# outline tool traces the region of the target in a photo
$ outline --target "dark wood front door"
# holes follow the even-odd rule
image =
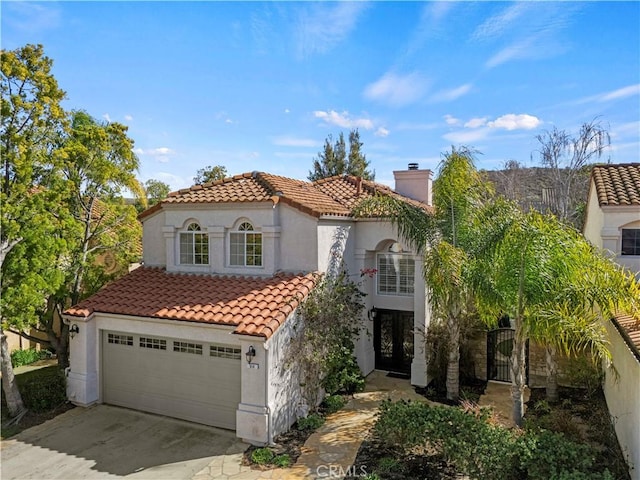
[[[374,333],[375,365],[376,369],[405,373],[410,373],[411,364],[414,352],[414,336],[413,332],[414,322],[413,312],[386,310],[379,309],[374,320]]]

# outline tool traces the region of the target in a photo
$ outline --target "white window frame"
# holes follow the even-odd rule
[[[263,268],[263,240],[262,233],[255,230],[252,224],[248,221],[244,221],[238,226],[237,230],[230,232],[229,241],[229,265],[235,267]],[[254,252],[259,251],[259,253]]]
[[[394,296],[413,296],[415,292],[415,260],[412,255],[397,253],[378,253],[376,257],[377,278],[376,292],[379,295]],[[392,260],[384,265],[381,263],[382,259],[387,260]],[[393,267],[393,271],[386,269],[387,264]],[[403,270],[403,264],[409,268],[409,272]],[[389,287],[396,285],[393,289]],[[380,287],[387,287],[383,289]]]
[[[200,225],[196,222],[190,222],[185,230],[179,233],[179,239],[178,252],[180,265],[209,265],[209,241],[208,234],[201,229]]]

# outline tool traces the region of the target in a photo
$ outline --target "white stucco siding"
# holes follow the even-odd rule
[[[198,273],[211,273],[237,275],[272,275],[278,269],[281,231],[276,208],[270,203],[216,204],[214,209],[211,204],[194,205],[189,204],[187,209],[183,205],[166,207],[164,228],[163,226],[166,257],[165,263],[168,271],[174,271]],[[257,233],[262,233],[262,266],[254,267],[240,267],[230,265],[229,233],[237,228],[244,221],[250,222]],[[179,260],[179,234],[192,221],[196,221],[209,237],[209,265],[180,265]]]
[[[317,229],[318,219],[312,216],[303,213],[285,204],[278,204],[277,208],[281,230],[280,240],[279,261],[278,269],[283,271],[304,272],[318,271],[318,246]]]
[[[278,435],[288,430],[291,425],[297,420],[300,413],[300,405],[302,401],[302,394],[299,375],[299,367],[289,353],[289,346],[292,338],[294,325],[297,321],[297,311],[289,319],[264,345],[267,349],[269,372],[267,384],[267,400],[271,416],[271,441]]]
[[[161,211],[143,220],[143,235],[142,239],[143,249],[143,260],[145,265],[157,267],[166,265],[166,256],[165,241],[163,232],[163,228],[165,224],[165,211]]]
[[[98,402],[102,402],[102,374],[101,341],[102,333],[106,331],[112,331],[157,337],[165,337],[173,339],[229,345],[241,345],[238,336],[233,334],[234,327],[202,324],[193,322],[182,322],[158,319],[96,313],[88,319],[80,319],[73,317],[68,317],[71,323],[78,324],[80,332],[70,342],[70,367],[68,373],[68,386],[67,391],[70,400],[76,404],[85,406]]]
[[[608,408],[613,420],[618,440],[628,463],[633,478],[640,478],[640,403],[638,399],[640,395],[640,362],[633,354],[613,323],[607,322],[607,329],[611,343],[610,347],[615,367],[619,375],[618,380],[612,372],[607,371],[605,375],[604,392]]]
[[[353,256],[354,241],[353,237],[354,226],[352,222],[337,220],[322,220],[317,227],[318,249],[318,255],[317,260],[318,270],[334,275],[339,273],[342,266],[346,267],[347,271],[351,274],[358,273],[354,271],[355,266]]]
[[[601,234],[604,223],[604,217],[598,201],[595,185],[592,180],[590,187],[587,205],[587,212],[585,222],[583,229],[583,233],[586,239],[596,246],[602,249],[602,239]]]

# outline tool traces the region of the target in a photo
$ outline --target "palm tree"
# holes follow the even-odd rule
[[[474,152],[467,148],[452,148],[452,152],[445,154],[439,168],[438,176],[434,183],[433,195],[435,211],[433,215],[428,215],[422,210],[388,196],[376,197],[360,204],[358,211],[367,212],[372,207],[386,211],[393,224],[397,227],[400,237],[418,252],[423,253],[424,267],[424,277],[429,289],[429,295],[434,320],[444,322],[447,327],[448,337],[447,398],[456,402],[459,397],[460,320],[469,314],[469,306],[473,304],[471,292],[467,287],[466,274],[470,260],[466,251],[474,237],[472,220],[475,213],[491,195],[491,191],[474,166]]]
[[[610,317],[617,310],[633,311],[638,297],[639,288],[632,276],[599,254],[572,228],[562,224],[553,217],[535,213],[523,214],[515,208],[503,205],[498,209],[494,204],[478,220],[478,234],[482,241],[478,242],[471,280],[481,313],[491,322],[500,314],[507,313],[514,321],[515,332],[514,345],[510,361],[512,383],[513,419],[518,426],[522,424],[526,344],[527,339],[534,339],[549,347],[552,377],[555,373],[552,353],[559,348],[569,355],[589,348],[597,358],[610,359],[605,328],[600,319]]]

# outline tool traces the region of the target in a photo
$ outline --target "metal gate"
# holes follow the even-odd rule
[[[511,328],[500,328],[487,333],[487,379],[507,382],[511,382],[510,367],[510,359],[514,344],[515,330]],[[526,379],[528,383],[528,358],[529,354],[527,341],[525,358],[526,366]]]

